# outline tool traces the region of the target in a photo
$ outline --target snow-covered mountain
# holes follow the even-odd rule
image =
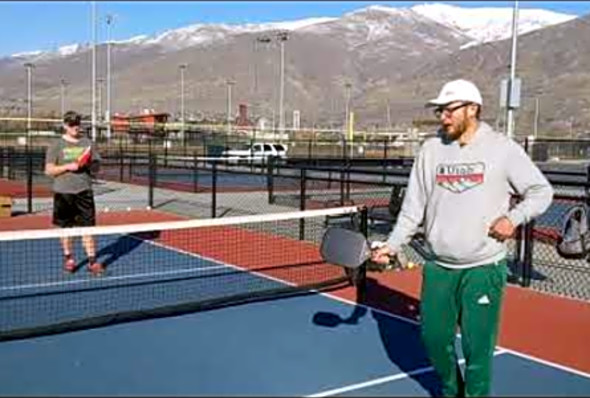
[[[463,33],[474,40],[463,47],[467,47],[483,43],[506,39],[512,35],[512,28],[513,8],[494,8],[490,7],[476,8],[467,8],[435,3],[437,4],[424,4],[411,7],[415,12]],[[564,14],[540,9],[529,9],[520,7],[518,11],[518,34],[524,34],[548,26],[561,23],[575,19],[575,15]]]
[[[340,18],[312,18],[290,21],[255,24],[196,24],[181,28],[162,32],[151,37],[144,35],[115,42],[120,46],[131,46],[139,49],[144,47],[157,46],[166,51],[173,51],[197,45],[205,45],[222,41],[239,34],[281,30],[315,32],[319,34],[331,34],[330,29],[326,29],[325,25],[343,20],[348,24],[347,30],[361,29],[369,33],[364,41],[381,40],[392,33],[392,22],[382,18],[380,23],[376,23],[374,18],[363,18],[363,16],[376,12],[391,16],[392,21],[406,19],[413,23],[419,17],[448,28],[457,35],[468,38],[462,48],[486,42],[505,39],[511,35],[512,8],[497,8],[485,7],[481,8],[461,7],[440,3],[425,3],[406,8],[396,8],[378,5],[372,5],[344,15]],[[520,8],[519,13],[519,34],[525,33],[548,26],[568,21],[577,17],[576,16],[539,9]],[[57,51],[37,51],[15,54],[11,57],[20,59],[27,58],[44,59],[69,55],[88,49],[88,45],[72,44],[60,47]]]

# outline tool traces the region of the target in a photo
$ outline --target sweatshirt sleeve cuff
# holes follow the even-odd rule
[[[524,214],[520,211],[516,209],[513,209],[506,215],[508,219],[512,222],[513,226],[516,227],[520,225],[526,221],[526,218]]]
[[[399,252],[401,245],[399,241],[393,237],[389,237],[389,238],[386,242],[387,245],[392,252]]]

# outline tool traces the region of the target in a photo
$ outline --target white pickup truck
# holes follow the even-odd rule
[[[287,149],[286,145],[278,143],[269,143],[264,142],[260,143],[255,143],[251,145],[245,145],[239,149],[229,149],[222,152],[221,156],[228,159],[228,163],[243,163],[247,164],[251,162],[255,164],[266,164],[269,157],[286,158],[287,154]]]

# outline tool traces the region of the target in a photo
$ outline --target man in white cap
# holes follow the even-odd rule
[[[505,241],[513,235],[516,227],[543,213],[552,201],[553,189],[519,144],[496,132],[479,118],[483,102],[478,88],[466,79],[445,83],[438,97],[428,102],[441,123],[438,134],[424,143],[414,162],[398,221],[383,247],[373,251],[372,260],[384,264],[409,242],[421,224],[432,255],[423,266],[421,300],[421,336],[428,355],[440,379],[444,396],[486,396],[490,394],[492,359],[497,338],[503,293],[507,274],[506,254],[507,250]],[[461,341],[466,363],[464,379],[460,371],[455,350],[455,337],[457,324],[461,331]],[[523,199],[514,206],[510,206],[511,192],[517,192]]]

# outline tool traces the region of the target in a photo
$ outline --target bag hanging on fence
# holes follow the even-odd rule
[[[570,208],[565,215],[564,219],[556,246],[557,251],[562,257],[570,259],[583,259],[587,257],[590,251],[590,237],[588,211],[585,205],[575,205]]]

